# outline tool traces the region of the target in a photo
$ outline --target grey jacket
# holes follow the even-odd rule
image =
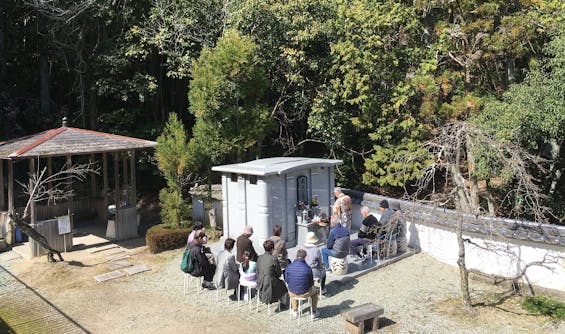
[[[219,252],[216,263],[217,265],[213,280],[213,282],[217,288],[225,288],[229,290],[237,288],[239,280],[239,276],[238,267],[235,261],[235,255],[225,250]]]
[[[326,275],[322,258],[320,250],[317,246],[309,244],[304,244],[304,248],[307,254],[306,263],[312,268],[313,274],[315,278],[321,278]]]

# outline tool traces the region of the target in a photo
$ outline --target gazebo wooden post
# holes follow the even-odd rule
[[[122,166],[121,164],[122,171],[122,175],[121,173],[122,179],[122,186],[123,188],[127,187],[128,179],[127,156],[127,152],[122,152],[120,155]]]
[[[114,184],[115,190],[114,199],[115,203],[116,211],[114,219],[115,225],[115,239],[119,239],[120,234],[119,232],[120,228],[119,215],[118,211],[121,206],[120,203],[120,187],[119,166],[120,152],[114,152]]]
[[[71,195],[68,200],[67,205],[68,203],[68,213],[71,227],[71,231],[73,230],[74,226],[74,197],[75,196]],[[70,170],[72,167],[72,158],[69,154],[66,158],[67,162],[67,168]],[[68,187],[68,191],[72,193],[72,179],[73,178],[69,179]]]
[[[14,183],[13,166],[14,162],[11,158],[7,163],[8,169],[8,211],[11,215],[15,213],[14,208]],[[6,240],[8,244],[14,244],[14,239],[13,230],[11,224],[8,224],[7,229],[7,236]]]
[[[29,162],[29,187],[31,192],[33,189],[33,176],[36,172],[35,169],[35,159],[30,157]],[[30,222],[32,226],[36,224],[37,223],[36,210],[36,204],[30,197],[31,202],[30,205]]]
[[[4,160],[2,159],[0,159],[0,211],[4,211],[6,209],[5,202],[4,183],[4,177],[3,179],[4,171],[4,167],[3,169],[4,164]]]
[[[107,154],[105,151],[103,154],[102,152],[103,173],[103,193],[104,209],[103,218],[105,223],[107,223],[108,219],[108,188],[109,190],[108,183],[108,171]]]
[[[49,157],[47,159],[47,169],[48,177],[52,176],[52,159],[53,158]],[[54,182],[50,181],[48,183],[48,188],[51,189],[53,188],[53,183]]]
[[[116,209],[116,210],[120,208],[120,181],[119,164],[120,154],[117,152],[115,153],[114,154],[114,188],[114,198]]]
[[[95,197],[96,195],[96,174],[91,172],[90,175],[90,195],[91,197]],[[92,166],[93,165],[95,161],[95,157],[94,153],[92,153],[89,158],[89,162],[91,165]]]
[[[129,199],[132,206],[135,206],[136,204],[136,167],[135,150],[131,150],[133,151],[130,151],[130,199]]]

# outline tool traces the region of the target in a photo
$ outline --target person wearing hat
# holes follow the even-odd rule
[[[384,251],[387,257],[395,256],[397,248],[396,245],[396,223],[391,219],[394,212],[390,208],[389,202],[386,200],[382,200],[380,203],[380,209],[381,213],[380,222],[381,228],[378,233],[377,238],[385,242]]]
[[[321,294],[325,294],[325,290],[326,274],[324,267],[320,250],[317,246],[317,244],[319,241],[314,232],[308,232],[306,236],[306,241],[304,245],[304,249],[307,254],[306,258],[306,262],[312,270],[314,277],[320,279],[321,285]]]
[[[383,230],[386,230],[386,227],[389,219],[393,212],[389,207],[389,202],[385,199],[380,202],[380,206],[381,216],[379,220],[381,226],[385,227]]]
[[[249,251],[249,259],[252,261],[257,261],[257,254],[250,239],[253,233],[253,229],[250,225],[246,225],[243,230],[242,234],[237,238],[237,248],[236,259],[239,263],[243,262],[243,255],[246,250]]]
[[[401,254],[408,251],[408,242],[406,236],[407,229],[406,222],[405,218],[401,210],[399,201],[394,201],[390,203],[390,207],[393,211],[393,213],[389,219],[390,224],[395,226],[395,230],[397,249],[397,254]]]

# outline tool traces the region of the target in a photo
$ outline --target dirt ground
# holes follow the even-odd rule
[[[133,264],[143,263],[151,267],[150,271],[101,283],[94,281],[93,276],[111,271],[105,252],[91,254],[87,249],[63,254],[66,262],[49,264],[44,257],[29,261],[20,261],[11,265],[12,269],[22,281],[37,291],[71,318],[93,333],[264,333],[273,331],[269,318],[259,321],[251,321],[245,312],[231,312],[229,316],[220,310],[223,304],[216,308],[202,305],[197,299],[210,297],[214,294],[182,296],[182,280],[177,261],[180,250],[169,251],[158,254],[150,254],[140,238],[121,245],[131,257],[127,260]],[[429,301],[419,305],[403,305],[409,309],[419,309],[418,313],[427,313],[423,317],[439,317],[435,321],[461,324],[465,328],[477,328],[477,333],[505,332],[512,333],[565,333],[564,323],[554,322],[546,317],[532,315],[519,307],[520,298],[511,298],[498,303],[493,296],[501,290],[494,287],[489,291],[483,290],[484,282],[476,283],[482,290],[474,292],[475,300],[486,300],[491,306],[474,307],[471,314],[462,310],[460,300],[451,295],[443,294],[441,286],[436,281],[427,284],[426,279],[438,279],[430,275],[423,275],[413,272],[416,263],[425,267],[428,272],[442,273],[442,278],[457,275],[454,268],[438,262],[426,255],[418,254],[414,260],[401,261],[358,278],[360,283],[353,289],[361,289],[364,280],[390,280],[392,285],[405,277],[408,281],[417,277],[418,284],[429,287]],[[383,328],[384,333],[433,332],[427,328],[419,330],[408,329],[405,324],[418,320],[401,310],[391,311],[395,321]],[[343,324],[337,313],[333,322]],[[199,324],[197,332],[192,326]],[[285,316],[277,319],[289,319]],[[438,332],[447,332],[443,328]],[[491,323],[498,323],[492,328]]]

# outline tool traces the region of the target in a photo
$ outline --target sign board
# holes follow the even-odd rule
[[[70,219],[69,215],[67,215],[63,216],[57,217],[58,221],[58,231],[59,235],[61,235],[71,233],[71,228]]]

